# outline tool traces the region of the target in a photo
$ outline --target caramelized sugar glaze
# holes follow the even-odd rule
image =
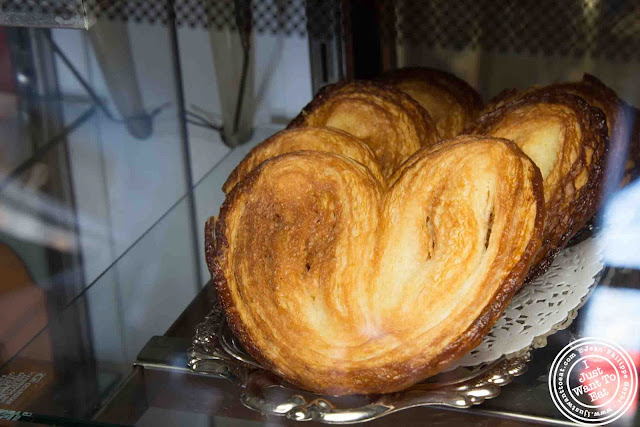
[[[540,168],[544,182],[544,194],[546,215],[543,244],[537,255],[529,277],[533,277],[545,271],[550,265],[557,252],[565,246],[568,241],[595,213],[601,193],[601,186],[608,142],[606,120],[601,110],[591,106],[583,99],[575,95],[554,90],[537,89],[531,93],[515,96],[513,100],[493,103],[492,110],[480,116],[476,122],[470,125],[466,132],[476,134],[483,134],[510,139],[516,143]]]
[[[367,144],[347,133],[336,129],[325,127],[304,127],[282,131],[267,139],[253,148],[231,174],[223,186],[223,190],[227,195],[236,184],[244,179],[246,175],[267,159],[283,154],[296,151],[307,150],[339,154],[352,159],[366,166],[378,179],[382,181],[382,173],[376,157]]]
[[[266,367],[304,389],[328,394],[383,393],[400,390],[435,374],[477,345],[520,287],[541,244],[544,218],[543,185],[539,168],[509,140],[479,136],[464,136],[421,148],[387,177],[369,166],[375,159],[370,151],[355,144],[349,152],[332,146],[332,138],[347,138],[340,131],[330,138],[319,137],[312,150],[290,151],[293,141],[323,132],[314,128],[281,132],[250,154],[227,184],[230,191],[217,220],[211,217],[206,226],[207,261],[230,325],[249,353]]]
[[[637,110],[620,99],[614,90],[608,87],[597,78],[585,73],[581,81],[556,83],[545,86],[536,86],[522,90],[510,89],[502,92],[490,101],[485,108],[484,112],[491,111],[513,101],[532,94],[559,93],[568,93],[581,97],[591,105],[600,109],[605,115],[609,140],[608,151],[608,174],[613,181],[622,180],[623,185],[628,183],[633,175],[637,173],[638,164],[640,159],[640,127],[638,123]]]
[[[258,362],[302,389],[329,394],[383,393],[401,390],[439,372],[476,346],[490,329],[524,281],[546,270],[558,251],[594,215],[600,196],[607,148],[620,158],[626,153],[632,111],[604,84],[589,75],[579,82],[503,92],[483,109],[479,95],[468,85],[450,74],[428,69],[397,70],[374,82],[339,83],[322,89],[288,127],[255,147],[230,175],[223,188],[227,196],[218,219],[210,218],[205,229],[206,259],[232,331]],[[466,135],[440,140],[463,131]]]
[[[358,81],[350,83],[340,83],[324,87],[290,124],[289,128],[312,126],[324,126],[342,130],[362,140],[372,149],[378,160],[384,176],[388,177],[411,155],[423,146],[433,144],[439,140],[440,136],[431,117],[419,104],[406,94],[392,87],[380,83],[365,81]]]
[[[438,131],[442,138],[452,138],[461,133],[467,124],[478,116],[483,104],[479,93],[463,80],[451,74],[436,69],[417,67],[410,67],[392,71],[383,75],[380,80],[393,86],[407,94],[415,100],[428,112],[435,122]]]

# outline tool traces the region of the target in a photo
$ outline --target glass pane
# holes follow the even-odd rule
[[[95,23],[89,31],[80,29],[0,27],[0,276],[4,277],[0,286],[0,363],[1,383],[0,410],[29,411],[58,422],[76,419],[90,420],[103,402],[129,374],[135,358],[150,337],[163,334],[204,285],[196,246],[197,242],[188,141],[182,131],[184,123],[178,112],[180,104],[171,35],[168,26],[108,21]],[[213,166],[226,152],[218,149],[207,161]]]

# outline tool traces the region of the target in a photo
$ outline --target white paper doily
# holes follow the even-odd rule
[[[532,346],[536,339],[543,338],[564,326],[575,317],[575,310],[581,306],[595,282],[595,277],[603,268],[601,245],[598,238],[591,237],[576,245],[563,250],[558,254],[549,270],[526,285],[515,295],[505,312],[479,346],[448,368],[453,369],[459,366],[474,366],[521,352]]]

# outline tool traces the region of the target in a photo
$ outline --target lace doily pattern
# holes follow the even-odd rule
[[[546,336],[569,325],[595,285],[598,274],[603,268],[602,253],[598,238],[591,237],[571,247],[566,248],[558,254],[549,270],[526,285],[515,295],[506,311],[480,345],[449,368],[452,369],[461,366],[473,366],[496,360],[503,356],[512,356],[528,349],[546,345]]]
[[[527,368],[528,354],[470,368],[461,367],[453,371],[445,372],[400,392],[386,394],[339,397],[331,396],[322,396],[299,389],[257,364],[238,343],[226,323],[220,306],[216,304],[212,311],[196,329],[193,345],[188,352],[188,366],[195,372],[231,381],[237,387],[239,400],[247,407],[262,413],[285,417],[292,420],[305,421],[311,420],[331,424],[349,424],[372,420],[405,409],[421,406],[443,405],[458,408],[467,408],[498,396],[502,387],[510,383],[513,378],[524,373]]]
[[[603,267],[601,251],[596,238],[587,239],[562,251],[556,258],[550,270],[524,287],[513,299],[510,305],[483,343],[448,370],[402,392],[361,397],[361,401],[344,401],[334,397],[323,397],[300,390],[258,365],[241,347],[227,327],[221,307],[217,303],[203,323],[197,327],[192,347],[188,353],[189,367],[195,372],[229,380],[237,386],[240,400],[250,409],[295,420],[310,420],[333,424],[346,424],[372,420],[400,410],[420,406],[442,405],[461,408],[477,405],[500,394],[500,388],[525,371],[530,349],[545,346],[547,336],[569,325],[593,288]],[[268,391],[275,388],[280,391],[275,394]]]

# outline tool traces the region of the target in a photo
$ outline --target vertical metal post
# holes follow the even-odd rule
[[[306,7],[312,88],[313,94],[317,93],[319,89],[328,84],[337,82],[345,77],[345,51],[342,22],[343,18],[341,4],[338,0],[325,1],[317,0],[306,0]]]

